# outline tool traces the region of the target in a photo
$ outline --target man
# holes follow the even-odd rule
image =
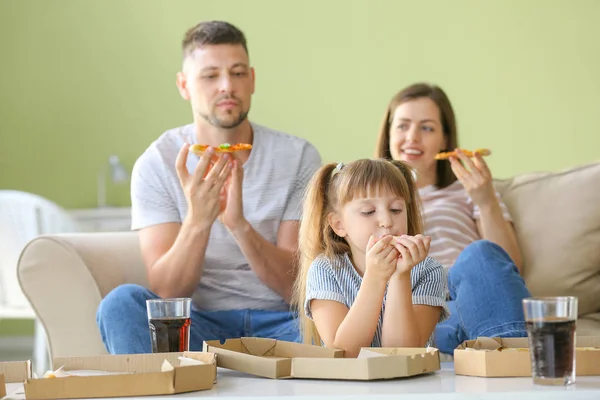
[[[97,320],[103,340],[109,352],[115,354],[151,352],[145,300],[156,298],[191,297],[193,303],[190,350],[201,350],[203,340],[225,339],[229,337],[252,336],[299,341],[299,332],[294,314],[290,312],[289,305],[294,277],[301,202],[305,185],[322,162],[318,151],[305,140],[264,127],[249,121],[247,117],[255,87],[255,71],[250,65],[245,36],[239,29],[225,21],[201,22],[186,33],[183,42],[183,66],[177,77],[177,86],[182,97],[190,102],[194,123],[164,132],[137,160],[132,173],[132,229],[139,230],[142,257],[146,265],[151,290],[130,284],[117,287],[103,299],[97,313]],[[254,145],[250,151],[229,154],[215,153],[214,148],[224,143],[248,143]],[[188,151],[191,144],[206,144],[212,147],[201,158]]]

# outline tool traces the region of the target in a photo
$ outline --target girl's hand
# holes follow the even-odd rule
[[[365,274],[387,282],[396,270],[396,264],[399,254],[392,242],[393,237],[390,234],[378,239],[371,234],[367,245],[366,258],[366,269]]]
[[[474,155],[473,160],[465,155],[460,149],[455,149],[462,163],[455,157],[449,157],[452,170],[465,189],[467,193],[474,203],[480,208],[494,204],[497,200],[492,179],[492,175],[486,163],[481,155],[477,153]]]
[[[429,250],[431,239],[429,236],[419,234],[415,236],[403,235],[399,237],[394,237],[394,245],[400,255],[396,261],[396,269],[395,273],[399,276],[404,276],[408,275],[414,266],[421,262],[427,257]]]

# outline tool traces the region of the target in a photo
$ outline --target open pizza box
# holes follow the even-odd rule
[[[6,384],[11,383],[21,383],[31,377],[31,365],[30,361],[17,361],[13,362],[0,362],[0,398],[6,396]]]
[[[215,353],[217,357],[217,366],[258,376],[275,379],[291,377],[292,361],[295,357],[310,357],[317,363],[327,358],[338,358],[343,357],[344,351],[335,349],[264,338],[248,337],[228,339],[222,344],[219,340],[203,342],[204,351]]]
[[[211,353],[195,352],[184,352],[182,353],[171,353],[70,357],[54,358],[53,363],[54,371],[39,378],[31,378],[31,373],[24,380],[24,399],[62,399],[140,396],[181,393],[211,389],[216,381],[216,355]]]
[[[496,338],[480,337],[475,340],[465,341],[454,350],[454,370],[457,375],[462,375],[484,377],[532,377],[528,338]],[[580,376],[589,375],[600,375],[600,336],[582,336],[576,338],[576,375]]]
[[[412,376],[436,371],[440,369],[439,353],[437,349],[413,348],[363,348],[357,358],[343,358],[344,350],[259,338],[229,339],[222,344],[218,341],[209,341],[204,343],[204,350],[217,353],[217,366],[263,377],[275,379],[288,378],[346,380],[368,380],[389,379]]]

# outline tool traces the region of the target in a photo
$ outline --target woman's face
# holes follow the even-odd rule
[[[420,177],[428,177],[435,182],[436,164],[434,157],[438,152],[446,149],[446,142],[440,118],[440,111],[434,101],[427,97],[424,97],[404,102],[395,109],[390,129],[390,153],[394,159],[406,162],[417,170]]]

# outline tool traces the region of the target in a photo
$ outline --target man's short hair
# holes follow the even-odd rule
[[[189,29],[185,34],[182,43],[183,59],[196,49],[205,45],[217,45],[222,44],[241,45],[248,55],[246,39],[244,33],[232,24],[224,21],[204,21]]]

